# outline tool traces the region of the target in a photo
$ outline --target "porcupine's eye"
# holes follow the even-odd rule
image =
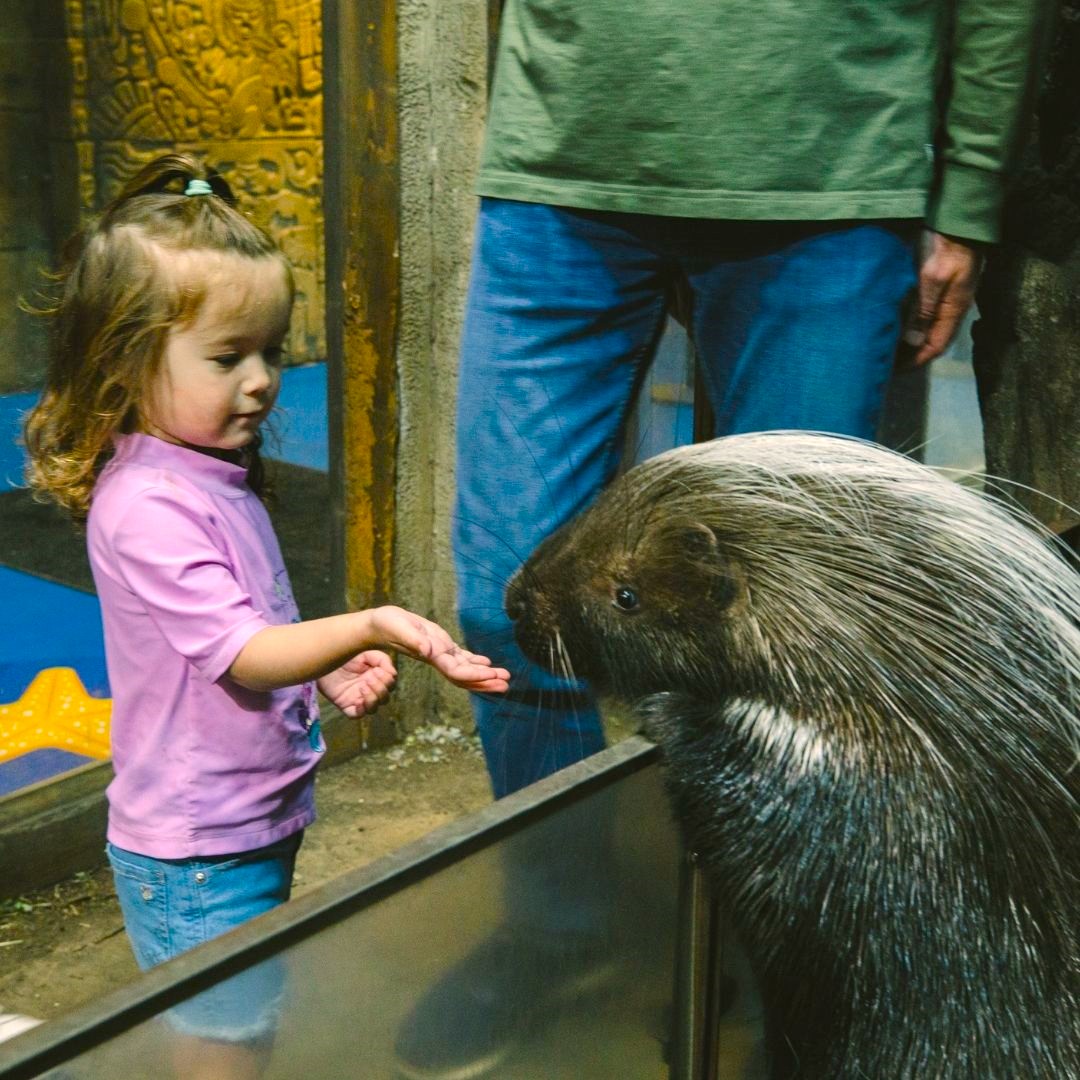
[[[615,606],[624,611],[632,611],[637,609],[640,604],[639,598],[635,590],[627,586],[621,586],[616,588],[614,595],[614,602]]]

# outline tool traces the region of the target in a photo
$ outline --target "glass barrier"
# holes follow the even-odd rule
[[[697,1075],[673,1065],[679,1037],[678,975],[686,957],[678,928],[685,927],[685,863],[651,746],[633,739],[365,869],[355,872],[149,974],[67,1024],[58,1020],[8,1045],[47,1046],[53,1028],[52,1057],[27,1055],[11,1073],[0,1048],[0,1076],[47,1076],[57,1080],[159,1080],[172,1076],[235,1075],[227,1048],[205,1036],[274,1030],[264,1075],[269,1080],[391,1079],[489,1054],[483,1075],[521,1080],[644,1080]],[[743,1005],[724,1010],[720,1076],[749,1077],[758,1024]]]

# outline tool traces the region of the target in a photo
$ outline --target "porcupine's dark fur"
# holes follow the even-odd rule
[[[670,452],[630,470],[587,511],[543,543],[507,588],[507,606],[528,655],[637,703],[665,754],[670,791],[689,843],[702,856],[756,970],[765,1009],[773,1077],[812,1080],[1056,1080],[1080,1077],[1080,718],[1080,578],[1029,528],[1000,506],[890,452],[852,440],[795,432],[726,438]]]

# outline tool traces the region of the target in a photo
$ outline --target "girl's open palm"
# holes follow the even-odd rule
[[[442,627],[418,615],[394,606],[384,606],[372,612],[373,622],[380,641],[388,647],[398,650],[429,664],[454,684],[475,692],[503,692],[509,688],[509,673],[506,669],[493,667],[488,657],[472,653],[458,645]]]

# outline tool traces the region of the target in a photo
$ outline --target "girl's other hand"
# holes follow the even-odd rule
[[[506,669],[493,667],[488,657],[469,652],[457,644],[440,625],[396,606],[385,606],[370,611],[375,637],[389,647],[428,663],[454,684],[475,692],[505,692],[509,685],[509,673]]]
[[[380,650],[367,650],[347,661],[341,666],[318,680],[319,690],[348,717],[356,717],[372,713],[388,700],[392,688],[396,680],[396,670],[390,657]]]

